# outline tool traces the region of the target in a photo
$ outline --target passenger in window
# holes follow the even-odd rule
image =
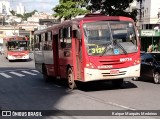
[[[150,44],[148,50],[148,52],[152,52],[152,44]]]

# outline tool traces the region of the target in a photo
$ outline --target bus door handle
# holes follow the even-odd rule
[[[70,57],[70,51],[64,51],[64,56],[66,57]]]

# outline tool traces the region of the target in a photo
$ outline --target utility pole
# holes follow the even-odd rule
[[[5,23],[5,16],[3,14],[2,19],[2,24],[4,27]]]
[[[139,13],[139,23],[141,27],[142,25],[141,26],[142,21],[142,9],[144,9],[144,7],[142,7],[142,0],[139,0],[139,6],[140,4]]]
[[[142,0],[140,0],[140,7],[139,11],[140,13],[139,20],[141,23],[142,19]]]

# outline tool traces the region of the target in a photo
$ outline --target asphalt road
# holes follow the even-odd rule
[[[29,61],[25,62],[18,61],[14,62],[9,62],[5,59],[3,55],[0,56],[0,109],[3,110],[60,110],[64,113],[59,116],[30,117],[30,119],[59,119],[63,118],[68,119],[81,119],[82,117],[88,119],[92,118],[99,119],[103,118],[104,119],[159,119],[160,116],[124,116],[126,117],[120,116],[97,116],[103,112],[91,112],[91,115],[87,116],[83,116],[85,115],[83,111],[78,112],[79,116],[74,115],[70,116],[74,111],[79,110],[127,110],[160,110],[160,85],[154,84],[153,82],[143,81],[133,81],[130,79],[125,79],[125,84],[124,82],[123,88],[119,89],[114,88],[109,82],[96,82],[88,83],[84,85],[80,88],[72,91],[68,89],[65,81],[61,80],[55,80],[48,82],[50,83],[45,83],[42,77],[41,73],[37,72],[35,69],[33,54],[32,53]],[[4,117],[3,118],[17,119],[18,117]],[[65,110],[74,110],[70,112],[65,112]],[[29,117],[19,117],[25,119]]]

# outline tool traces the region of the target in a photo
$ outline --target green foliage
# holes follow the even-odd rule
[[[126,12],[125,10],[130,7],[130,3],[131,3],[135,0],[97,0],[99,1],[95,0],[91,0],[90,3],[92,5],[88,5],[87,8],[89,10],[93,12],[95,11],[99,11],[98,10],[103,13],[110,16],[125,16],[133,18],[135,20],[136,20],[137,12],[137,10],[133,10],[132,12]],[[140,0],[136,0],[138,1]]]
[[[98,11],[107,15],[112,16],[125,16],[133,18],[136,22],[136,17],[138,12],[140,12],[136,9],[131,11],[133,12],[126,12],[126,9],[130,7],[130,4],[135,0],[59,0],[60,5],[57,5],[55,8],[51,9],[55,12],[54,16],[57,17],[59,17],[59,19],[63,18],[68,19],[75,16],[85,14],[90,12],[94,13],[92,12]],[[136,0],[136,1],[141,3],[143,1],[141,0]],[[87,9],[80,9],[84,7]]]
[[[11,10],[10,12],[14,17],[15,15],[16,14],[14,10]]]
[[[16,14],[17,17],[23,18],[23,15],[19,14]]]
[[[89,11],[85,9],[82,9],[82,7],[83,7],[85,3],[84,0],[78,0],[80,1],[76,0],[60,0],[60,5],[58,5],[54,8],[52,10],[56,13],[52,15],[55,15],[53,16],[60,18],[58,19],[64,18],[65,20],[70,19],[73,17],[77,16],[78,15],[83,15],[87,13],[89,13]]]
[[[21,18],[23,18],[21,19],[26,21],[28,17],[30,17],[35,14],[36,11],[37,13],[37,10],[34,10],[34,11],[27,13],[23,14],[25,15],[17,14],[16,16]]]

